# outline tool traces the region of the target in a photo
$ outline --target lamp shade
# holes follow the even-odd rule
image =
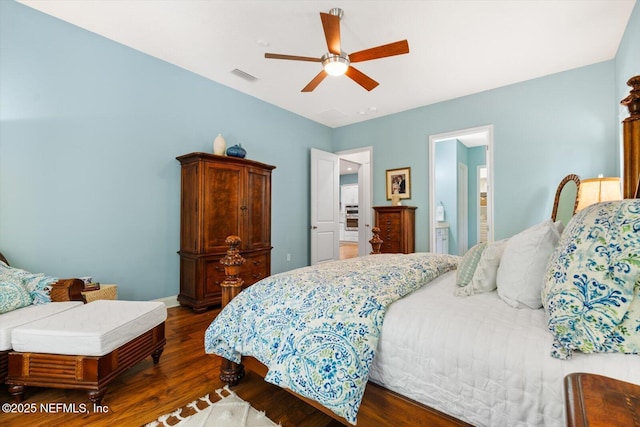
[[[581,180],[579,189],[578,204],[576,211],[579,211],[590,205],[605,201],[622,200],[621,179],[617,177],[601,177]]]

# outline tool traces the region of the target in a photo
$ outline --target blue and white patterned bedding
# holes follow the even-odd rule
[[[627,199],[619,201],[598,203],[590,206],[576,214],[568,224],[556,249],[549,262],[545,286],[542,291],[542,300],[549,317],[548,325],[555,338],[552,356],[562,359],[570,358],[575,349],[584,353],[603,352],[614,352],[640,354],[640,199]]]
[[[59,280],[57,277],[50,276],[40,273],[31,273],[27,271],[10,266],[0,261],[0,282],[7,282],[22,286],[29,292],[33,304],[43,304],[52,302],[49,293],[53,284]]]
[[[314,267],[306,267],[266,278],[247,289],[231,301],[209,326],[205,335],[205,352],[217,354],[239,364],[242,355],[254,357],[270,368],[265,380],[317,401],[354,424],[367,381],[386,310],[391,303],[416,290],[440,275],[456,268],[459,258],[451,255],[421,253],[417,254],[382,254],[322,264]]]

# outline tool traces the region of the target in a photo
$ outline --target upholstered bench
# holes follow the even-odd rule
[[[12,350],[11,338],[12,332],[15,328],[33,321],[48,317],[70,309],[77,308],[83,305],[83,302],[77,301],[66,301],[62,302],[54,302],[46,304],[42,304],[32,305],[8,312],[0,314],[0,384],[4,382],[8,371],[8,353]]]
[[[13,351],[9,352],[9,364],[6,382],[9,391],[19,403],[22,399],[26,386],[83,389],[87,390],[89,398],[93,403],[100,404],[105,393],[107,384],[125,370],[151,355],[157,364],[165,344],[164,324],[167,315],[166,306],[160,302],[119,301],[115,300],[98,300],[15,328],[12,332],[12,343]]]

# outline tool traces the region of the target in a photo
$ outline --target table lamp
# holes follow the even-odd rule
[[[599,177],[597,178],[585,179],[580,181],[578,204],[576,211],[577,212],[592,204],[593,204],[605,201],[622,200],[621,179],[618,177]]]

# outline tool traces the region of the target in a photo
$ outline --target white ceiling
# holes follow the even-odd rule
[[[145,53],[330,127],[337,127],[491,89],[614,58],[636,0],[525,0],[335,1],[149,0],[18,0],[24,4]],[[346,76],[328,77],[311,93],[299,92],[320,70],[320,63],[265,59],[264,52],[318,57],[327,51],[319,12],[327,12],[335,6],[345,10],[341,25],[342,49],[348,53],[405,39],[409,42],[410,54],[358,63],[357,68],[381,84],[369,93]],[[232,73],[235,68],[258,78],[250,83]]]

